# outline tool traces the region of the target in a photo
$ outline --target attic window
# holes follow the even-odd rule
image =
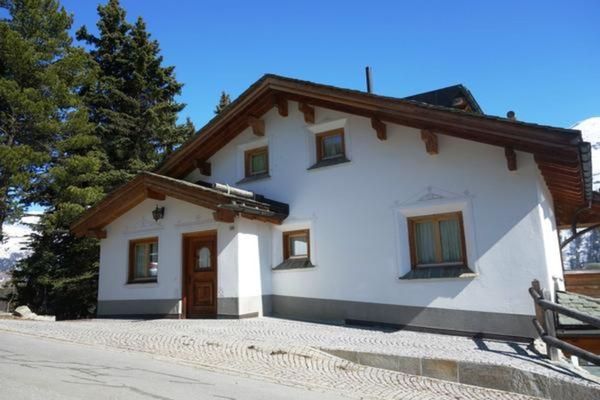
[[[316,140],[317,162],[346,158],[345,153],[344,128],[329,131],[316,134]]]
[[[245,163],[245,177],[247,178],[260,176],[268,174],[269,169],[268,146],[262,147],[245,151],[244,155]]]

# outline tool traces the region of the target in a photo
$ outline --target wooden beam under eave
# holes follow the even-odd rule
[[[438,150],[438,139],[436,134],[430,130],[423,129],[421,132],[421,138],[425,144],[426,152],[431,155],[437,155],[439,151]]]
[[[234,211],[225,209],[219,209],[214,212],[213,213],[213,217],[215,221],[220,222],[229,223],[233,223],[235,219],[235,215],[236,215]]]
[[[306,103],[300,102],[299,105],[299,109],[303,114],[305,123],[311,123],[311,124],[315,123],[315,108]]]
[[[377,137],[378,139],[383,141],[387,139],[387,131],[385,123],[384,123],[380,120],[376,118],[371,118],[371,122],[372,128],[376,131]]]
[[[264,136],[265,134],[265,124],[264,120],[261,119],[253,116],[249,116],[248,119],[248,123],[252,129],[253,134],[257,136]]]
[[[205,176],[211,176],[212,171],[211,164],[212,163],[202,160],[196,160],[195,164],[201,174]]]
[[[146,194],[146,198],[156,200],[163,201],[166,199],[166,195],[165,194],[158,191],[154,190],[150,188],[146,188],[145,190]]]
[[[516,153],[513,148],[509,147],[505,147],[505,155],[507,163],[507,167],[509,171],[516,171],[517,169],[517,160]]]
[[[88,229],[85,236],[91,238],[101,239],[105,239],[107,236],[107,232],[106,230],[98,229],[90,229],[89,231]]]
[[[281,97],[277,97],[275,102],[279,115],[283,117],[287,117],[288,115],[288,102],[285,98]]]

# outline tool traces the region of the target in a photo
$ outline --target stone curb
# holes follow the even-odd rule
[[[574,399],[583,400],[595,400],[600,398],[600,384],[596,387],[583,385],[566,381],[560,381],[546,376],[512,367],[490,364],[441,359],[423,358],[343,350],[327,349],[321,348],[323,352],[361,365],[454,382],[475,386],[554,400]]]

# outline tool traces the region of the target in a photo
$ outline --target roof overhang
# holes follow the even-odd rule
[[[251,121],[261,116],[274,107],[278,107],[281,115],[287,115],[287,101],[295,101],[308,107],[320,107],[359,115],[379,121],[392,123],[505,148],[510,151],[520,151],[533,154],[553,197],[559,223],[569,221],[574,211],[590,205],[591,197],[591,161],[589,143],[583,142],[580,131],[540,125],[442,107],[405,99],[392,98],[272,75],[266,75],[251,86],[223,111],[206,125],[191,139],[165,160],[157,170],[160,174],[181,178],[203,163],[249,126]]]
[[[101,238],[106,237],[105,227],[113,221],[146,199],[164,200],[167,196],[206,208],[215,211],[213,215],[216,221],[232,222],[236,215],[250,219],[254,219],[279,225],[287,217],[289,208],[286,204],[273,201],[248,192],[252,196],[242,196],[215,189],[207,185],[201,185],[148,172],[143,172],[126,184],[118,188],[109,194],[100,202],[86,211],[78,220],[71,225],[71,231],[78,236],[87,236]]]

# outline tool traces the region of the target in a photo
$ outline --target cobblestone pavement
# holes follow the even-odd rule
[[[523,345],[496,341],[474,341],[469,338],[402,331],[390,333],[269,318],[242,320],[153,320],[149,321],[101,320],[55,322],[0,320],[0,330],[10,331],[92,345],[100,345],[155,354],[235,373],[248,375],[293,386],[332,390],[353,398],[382,399],[532,399],[530,397],[357,365],[326,354],[320,348],[339,349],[452,359],[516,365],[538,372],[556,375],[558,379],[577,379],[552,369]]]

